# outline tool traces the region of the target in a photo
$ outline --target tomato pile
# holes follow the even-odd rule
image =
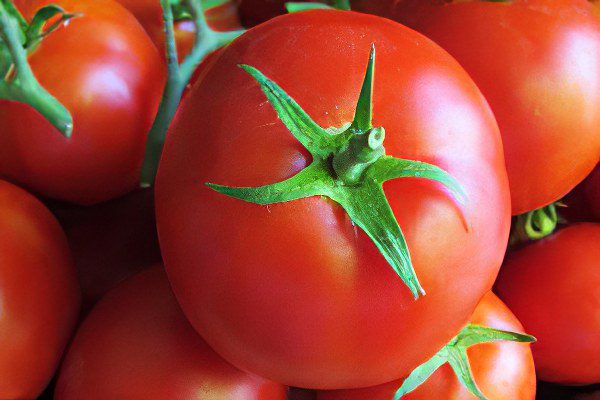
[[[0,0],[0,355],[0,400],[193,400],[509,400],[600,399],[600,2],[585,0],[336,0],[286,2],[282,0]]]

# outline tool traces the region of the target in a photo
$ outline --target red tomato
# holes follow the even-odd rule
[[[469,360],[475,381],[487,398],[495,400],[535,400],[536,384],[535,369],[530,347],[525,344],[505,341],[474,345],[468,349]],[[450,366],[446,364],[439,369],[423,384],[414,391],[404,396],[402,400],[471,400],[475,397],[461,384]],[[471,318],[470,323],[513,332],[523,332],[523,328],[511,311],[490,291],[480,302]],[[362,389],[331,391],[318,392],[317,400],[392,400],[396,391],[401,387],[403,379],[379,386]]]
[[[597,291],[600,286],[600,224],[574,224],[543,240],[534,243],[510,254],[502,268],[497,285],[498,294],[507,304],[523,324],[527,332],[535,336],[538,341],[533,347],[533,353],[539,378],[546,381],[570,384],[590,384],[600,381],[600,301]]]
[[[87,310],[109,290],[128,277],[161,261],[156,234],[154,212],[153,189],[141,189],[118,199],[92,206],[79,206],[62,203],[51,204],[50,208],[54,212],[66,233],[74,258],[83,295],[83,310]]]
[[[427,39],[393,21],[358,13],[323,10],[291,14],[254,28],[222,50],[217,60],[192,88],[168,136],[156,183],[157,221],[161,248],[171,282],[187,317],[213,348],[234,365],[295,387],[330,388],[367,386],[391,381],[433,355],[461,328],[483,295],[491,288],[505,249],[509,225],[509,197],[499,134],[492,115],[476,86],[453,59]],[[385,148],[389,154],[402,158],[423,160],[441,166],[462,184],[469,199],[466,211],[471,227],[468,233],[453,201],[434,183],[419,179],[393,180],[384,186],[395,215],[406,236],[416,270],[428,294],[417,302],[365,233],[354,225],[339,204],[318,196],[265,207],[229,198],[205,187],[204,182],[249,186],[278,182],[295,174],[310,162],[310,156],[279,119],[253,78],[236,66],[242,62],[256,67],[281,85],[322,127],[339,127],[352,120],[371,44],[376,43],[378,53],[374,93],[374,125],[386,127]]]
[[[513,214],[520,214],[549,204],[563,197],[589,174],[600,159],[600,106],[600,20],[594,14],[592,4],[586,0],[518,0],[511,2],[469,1],[442,2],[435,0],[410,0],[400,2],[395,17],[437,42],[460,62],[474,79],[489,102],[498,121],[503,139],[511,191]]]
[[[75,272],[64,233],[50,212],[35,198],[21,189],[4,181],[0,181],[0,229],[2,236],[0,243],[0,344],[0,399],[34,399],[43,391],[53,375],[76,323],[80,302],[80,295]]]
[[[127,11],[111,0],[42,0],[31,5],[26,14],[48,3],[60,5],[69,12],[83,13],[46,37],[29,58],[33,70],[42,85],[70,111],[74,120],[74,130],[71,139],[64,138],[40,115],[30,107],[21,103],[2,101],[0,105],[0,174],[29,188],[42,195],[83,204],[91,204],[117,197],[135,188],[139,181],[139,172],[145,148],[145,138],[153,120],[163,87],[163,64],[157,51],[141,27]]]
[[[154,42],[161,54],[164,54],[165,43],[164,38],[164,25],[161,6],[159,0],[117,0],[135,16],[145,29]],[[237,11],[237,7],[234,0],[230,0],[219,6],[211,8],[205,11],[208,24],[213,30],[222,31],[236,30],[241,28]],[[188,54],[194,44],[195,30],[193,21],[184,20],[175,23],[175,35],[178,48],[178,52],[181,59]]]
[[[157,267],[133,277],[108,294],[91,313],[80,328],[63,364],[55,392],[55,400],[105,400],[109,399],[148,400],[196,399],[201,400],[284,400],[286,396],[286,387],[238,370],[225,362],[199,337],[186,320],[172,294],[163,269]]]

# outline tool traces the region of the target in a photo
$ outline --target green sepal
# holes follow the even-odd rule
[[[410,252],[403,233],[393,213],[380,183],[366,181],[364,185],[358,186],[342,186],[336,191],[333,199],[339,203],[349,215],[350,219],[366,233],[377,247],[388,263],[407,286],[415,299],[426,294],[419,281],[411,261]]]
[[[288,13],[292,13],[305,11],[319,9],[334,9],[334,7],[322,3],[312,2],[301,3],[297,2],[286,2],[285,6]]]
[[[212,189],[227,196],[252,203],[264,205],[290,201],[312,196],[316,196],[320,195],[332,197],[332,190],[335,184],[329,173],[320,162],[314,162],[295,175],[288,179],[274,184],[257,187],[233,187],[218,185],[209,183],[205,184]]]
[[[413,370],[413,371],[405,380],[394,396],[394,400],[399,400],[405,395],[413,391],[423,383],[440,367],[446,363],[450,365],[456,375],[458,380],[475,396],[481,400],[487,400],[486,396],[482,393],[475,381],[470,365],[467,352],[468,347],[479,344],[505,340],[522,343],[530,343],[535,342],[535,337],[525,334],[495,329],[488,327],[472,324],[468,324],[452,340],[430,359]]]
[[[514,245],[534,240],[539,240],[552,234],[557,228],[561,220],[556,208],[563,205],[557,202],[523,214],[518,215],[513,218],[513,222],[511,230],[510,240],[510,244]]]
[[[335,145],[333,137],[324,129],[314,122],[295,100],[290,97],[283,89],[273,81],[268,78],[256,68],[246,65],[239,65],[243,70],[247,72],[257,81],[281,120],[296,139],[310,152],[313,157],[321,159],[328,157],[335,149]]]
[[[58,28],[68,20],[79,15],[80,14],[68,13],[61,7],[54,5],[48,5],[39,9],[35,14],[25,32],[25,48],[30,49],[34,47],[46,36]],[[60,14],[60,18],[53,22],[51,25],[44,29],[46,22]]]
[[[419,282],[412,264],[408,247],[401,229],[396,220],[382,187],[384,182],[391,179],[407,177],[421,177],[439,182],[448,187],[454,196],[462,202],[467,201],[461,186],[448,174],[438,167],[418,161],[397,159],[386,155],[383,145],[385,130],[381,127],[371,128],[375,50],[372,46],[354,120],[345,130],[323,129],[278,85],[255,68],[245,65],[240,66],[257,81],[281,120],[291,133],[314,156],[311,165],[293,177],[285,181],[257,188],[238,188],[209,184],[212,189],[234,198],[258,204],[268,204],[318,195],[326,196],[341,205],[354,223],[364,230],[393,269],[408,287],[415,298],[426,293]]]
[[[366,131],[372,129],[372,111],[373,89],[375,58],[376,53],[374,44],[372,43],[366,71],[358,100],[354,118],[351,125],[351,129],[362,131]]]

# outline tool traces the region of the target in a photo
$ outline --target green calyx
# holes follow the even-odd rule
[[[218,192],[234,198],[257,204],[268,204],[291,201],[312,196],[324,196],[334,201],[344,208],[351,220],[367,234],[390,265],[408,287],[415,298],[425,294],[413,267],[408,246],[392,211],[382,187],[384,182],[398,178],[422,178],[436,181],[448,188],[461,208],[467,198],[458,182],[441,168],[424,162],[396,158],[385,154],[384,146],[385,130],[381,127],[372,127],[372,98],[376,47],[372,46],[366,73],[353,122],[345,129],[341,129],[334,134],[318,125],[283,89],[256,69],[247,65],[240,66],[257,81],[281,120],[294,136],[310,153],[313,159],[309,166],[287,180],[260,187],[231,187],[208,183],[209,187]]]
[[[413,391],[422,384],[438,369],[447,362],[450,365],[460,382],[475,396],[481,400],[488,400],[478,387],[474,379],[470,365],[467,352],[467,348],[474,345],[505,340],[523,343],[533,343],[536,339],[532,336],[513,332],[498,330],[491,328],[477,325],[469,324],[461,330],[459,334],[430,359],[415,369],[405,380],[394,396],[394,400],[400,400],[405,395]]]
[[[50,5],[40,8],[29,23],[26,20],[9,0],[0,0],[0,99],[22,102],[31,106],[35,109],[57,128],[66,138],[70,137],[73,127],[72,117],[67,109],[55,98],[42,87],[35,77],[27,60],[27,54],[35,49],[42,39],[77,15],[65,12],[61,7]]]
[[[510,241],[510,245],[526,242],[533,240],[538,240],[550,235],[555,231],[560,221],[560,218],[557,211],[557,207],[563,205],[560,203],[553,203],[547,206],[519,215],[514,218]]]
[[[156,117],[147,138],[144,160],[142,165],[140,183],[143,188],[153,184],[157,171],[167,131],[179,105],[183,93],[195,70],[209,54],[226,45],[245,32],[241,30],[222,32],[215,31],[210,28],[207,22],[204,10],[224,4],[227,0],[160,0],[165,23],[166,49],[168,72],[168,77]],[[195,38],[194,45],[191,51],[180,64],[178,58],[174,24],[176,12],[180,18],[190,19],[194,22],[195,30]]]

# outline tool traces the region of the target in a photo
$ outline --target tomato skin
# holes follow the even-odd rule
[[[55,400],[86,399],[169,400],[173,399],[200,400],[284,400],[286,396],[286,387],[238,370],[225,362],[195,333],[181,312],[162,267],[156,267],[135,276],[107,294],[90,314],[78,331],[61,369],[55,393]]]
[[[23,190],[5,181],[0,181],[0,229],[2,236],[0,243],[0,343],[0,399],[36,399],[49,382],[57,366],[77,320],[80,302],[80,295],[74,268],[65,236],[52,214],[35,198]]]
[[[534,400],[536,392],[535,368],[533,362],[530,346],[525,344],[505,341],[474,345],[468,349],[469,360],[475,380],[481,390],[489,399],[500,400]],[[471,400],[475,397],[459,382],[450,366],[446,364],[433,374],[427,381],[414,391],[404,396],[402,400]],[[497,296],[489,291],[478,305],[469,323],[515,332],[523,332],[523,328],[516,318]],[[403,379],[375,387],[360,389],[318,392],[316,400],[391,400],[402,384]]]
[[[408,0],[398,3],[395,18],[433,39],[457,59],[474,79],[491,105],[499,125],[503,139],[512,198],[512,212],[516,215],[547,205],[563,197],[589,174],[600,159],[600,136],[597,131],[600,124],[600,79],[600,21],[594,13],[592,4],[586,0],[519,0],[507,3],[476,1],[445,4],[439,1]]]
[[[223,49],[204,77],[193,86],[167,138],[156,183],[157,222],[161,248],[175,293],[193,326],[217,352],[234,365],[288,385],[309,388],[335,388],[369,386],[392,380],[429,358],[451,338],[467,320],[482,296],[490,289],[502,259],[508,232],[510,206],[499,135],[492,115],[478,90],[458,64],[429,40],[389,20],[362,14],[337,11],[315,11],[286,15],[256,27]],[[225,197],[205,187],[205,181],[236,186],[255,186],[284,180],[306,166],[310,157],[279,120],[254,80],[236,65],[251,64],[279,83],[322,127],[340,126],[352,119],[371,45],[374,41],[378,51],[374,95],[374,126],[385,126],[387,154],[402,158],[418,159],[441,166],[460,181],[470,198],[467,213],[471,228],[468,233],[451,198],[432,182],[415,179],[392,180],[384,186],[394,213],[405,233],[417,273],[428,295],[416,301],[364,232],[353,225],[342,208],[326,199],[315,197],[264,207]]]
[[[165,42],[164,25],[162,14],[162,9],[159,1],[149,0],[117,0],[135,16],[142,25],[157,47],[160,53],[164,55]],[[241,27],[237,11],[237,6],[233,0],[231,0],[217,7],[212,8],[205,11],[207,22],[212,29],[219,31],[227,31],[240,29]],[[179,21],[174,24],[175,30],[175,36],[178,49],[179,58],[183,59],[192,49],[195,37],[195,29],[192,21]]]
[[[120,198],[92,206],[81,206],[57,202],[49,205],[66,233],[76,266],[83,297],[83,312],[87,311],[108,291],[130,276],[161,262],[160,252],[156,232],[154,212],[154,193],[151,188],[137,190]]]
[[[0,103],[0,174],[27,187],[40,195],[82,204],[91,204],[117,197],[132,190],[138,185],[141,163],[145,148],[145,139],[155,114],[161,96],[164,79],[164,66],[156,49],[134,17],[112,0],[43,0],[30,5],[26,14],[46,3],[57,4],[69,11],[84,13],[45,38],[40,46],[29,58],[31,66],[41,84],[71,112],[74,120],[74,130],[71,139],[65,139],[41,115],[25,104],[4,101]]]
[[[532,244],[510,254],[502,268],[496,286],[497,292],[524,325],[526,331],[537,338],[537,343],[532,347],[539,379],[546,381],[567,384],[590,384],[600,381],[600,299],[597,294],[600,286],[600,224],[585,223],[570,226],[541,241]]]

